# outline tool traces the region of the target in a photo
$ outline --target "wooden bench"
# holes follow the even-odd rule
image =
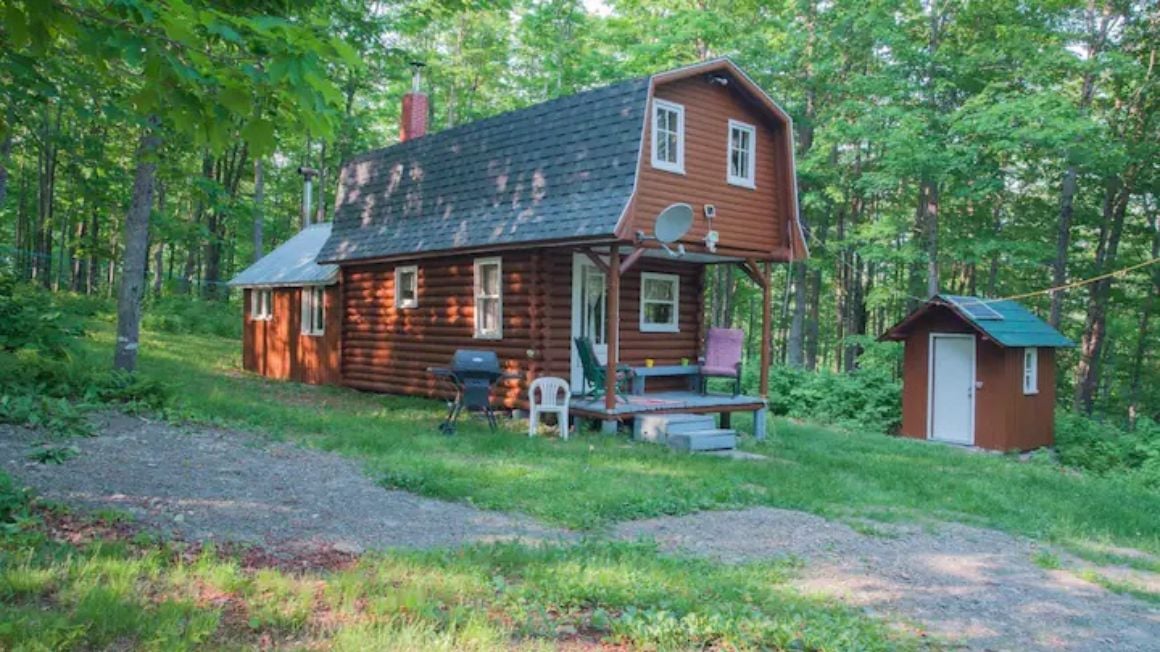
[[[649,367],[645,366],[632,368],[633,375],[632,377],[631,394],[636,395],[644,394],[646,379],[652,377],[673,377],[684,376],[688,377],[688,390],[693,391],[699,391],[700,368],[696,365],[670,365],[666,366],[657,366]]]

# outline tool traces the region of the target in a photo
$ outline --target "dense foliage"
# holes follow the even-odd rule
[[[463,3],[435,0],[382,3],[352,0],[286,4],[81,0],[48,3],[2,0],[6,23],[0,31],[0,90],[8,111],[0,117],[0,261],[45,287],[113,296],[126,262],[124,208],[133,204],[142,162],[157,161],[148,221],[148,293],[226,298],[225,279],[300,227],[301,164],[320,170],[314,219],[328,219],[340,162],[356,153],[395,142],[401,96],[410,86],[409,60],[425,61],[424,87],[431,95],[431,127],[437,130],[589,87],[721,55],[732,56],[795,117],[802,206],[813,256],[806,265],[778,267],[775,351],[791,367],[855,370],[865,343],[935,289],[1007,297],[1133,268],[1100,281],[1024,299],[1082,346],[1060,356],[1059,397],[1068,405],[1122,419],[1156,415],[1160,402],[1159,338],[1155,324],[1160,265],[1140,266],[1160,254],[1157,190],[1156,49],[1160,27],[1146,4],[1113,1],[1041,3],[964,1],[827,3],[814,0],[752,2],[524,0]],[[756,290],[741,273],[722,265],[710,271],[708,318],[756,330]],[[203,329],[182,302],[151,315],[155,327],[180,331]],[[155,158],[141,158],[142,134],[158,136]]]

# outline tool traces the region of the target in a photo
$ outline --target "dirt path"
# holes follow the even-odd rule
[[[1032,561],[1039,547],[1034,542],[994,531],[944,523],[933,527],[873,525],[882,534],[864,535],[846,525],[801,512],[756,507],[739,511],[707,512],[681,517],[667,517],[622,524],[614,533],[621,538],[651,538],[667,549],[734,562],[792,556],[805,562],[794,584],[805,592],[831,596],[884,617],[916,623],[934,635],[979,650],[1081,650],[1160,651],[1160,608],[1107,591],[1064,570],[1046,571]]]
[[[128,512],[142,523],[189,540],[234,540],[287,548],[326,546],[353,553],[370,548],[447,546],[499,540],[552,540],[569,537],[567,532],[545,527],[528,518],[480,510],[466,505],[419,497],[406,492],[385,490],[364,474],[357,463],[334,454],[277,443],[268,444],[246,434],[202,428],[184,428],[122,415],[108,414],[98,417],[99,438],[75,440],[82,454],[60,465],[42,465],[26,461],[33,431],[0,425],[0,466],[49,499],[94,508],[111,508]]]

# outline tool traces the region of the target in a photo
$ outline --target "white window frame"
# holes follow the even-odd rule
[[[250,292],[250,316],[252,320],[267,321],[272,319],[272,290],[268,288],[252,288]]]
[[[666,100],[654,99],[651,120],[651,163],[654,168],[681,174],[685,174],[685,110],[683,106]],[[658,159],[658,138],[659,124],[657,118],[657,113],[662,110],[674,112],[677,116],[676,147],[676,162]]]
[[[322,336],[325,332],[325,288],[321,286],[304,286],[301,291],[301,321],[300,330],[303,335],[312,336]]]
[[[641,272],[639,328],[641,332],[651,332],[674,333],[679,332],[680,279],[679,275],[650,272]],[[672,283],[673,289],[673,300],[669,302],[656,300],[645,300],[645,288],[649,280]],[[646,308],[648,304],[666,304],[671,304],[672,308],[671,312],[672,322],[662,324],[646,322]]]
[[[479,339],[501,340],[503,336],[503,282],[502,257],[475,258],[473,267],[474,277],[473,308],[474,320],[474,338]],[[482,327],[482,317],[483,313],[480,309],[481,299],[495,299],[497,307],[496,329],[486,330]],[[498,279],[498,292],[494,295],[483,294],[481,268],[490,265],[495,265]]]
[[[731,119],[728,122],[726,155],[727,180],[729,184],[754,189],[755,185],[756,145],[756,128],[750,124]],[[746,165],[749,173],[749,177],[734,175],[733,164],[734,143],[733,136],[735,131],[749,133],[749,147],[746,158]]]
[[[419,306],[418,291],[418,268],[415,264],[410,266],[397,266],[394,273],[395,293],[395,307],[401,309],[417,308]],[[404,299],[401,290],[401,279],[404,274],[410,274],[412,281],[411,292],[412,298],[408,299]]]
[[[1034,347],[1026,347],[1023,353],[1023,395],[1033,395],[1038,394],[1038,349]]]

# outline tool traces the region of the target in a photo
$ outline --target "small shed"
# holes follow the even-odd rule
[[[886,332],[879,339],[904,342],[902,435],[1001,451],[1033,449],[1053,445],[1053,414],[1055,402],[1055,348],[1074,346],[1072,342],[1020,304],[1010,300],[989,300],[971,296],[936,295]]]
[[[243,368],[267,377],[313,384],[336,384],[340,383],[341,327],[341,303],[338,266],[316,263],[317,254],[331,233],[331,223],[323,223],[308,226],[232,279],[229,284],[244,290]]]

